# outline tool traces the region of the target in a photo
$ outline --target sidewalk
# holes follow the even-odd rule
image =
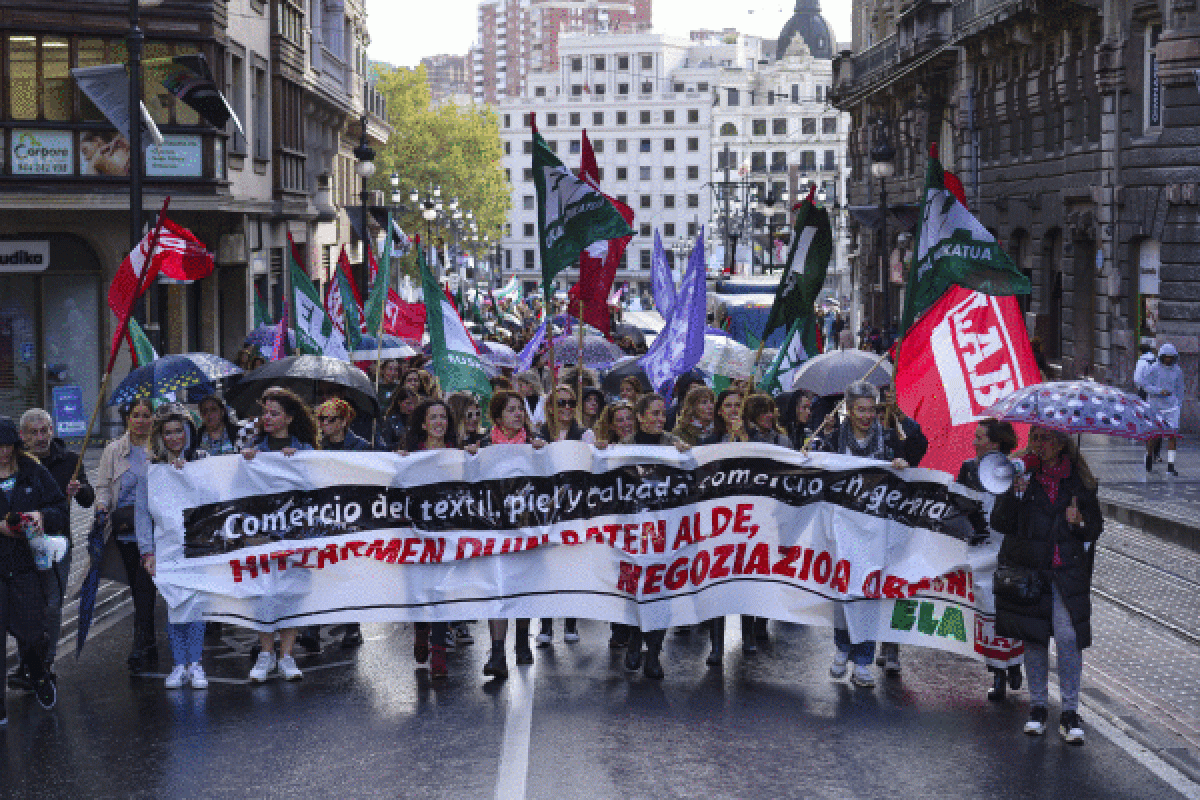
[[[1142,443],[1106,436],[1086,435],[1082,437],[1081,450],[1100,484],[1099,498],[1104,513],[1109,517],[1200,553],[1200,443],[1190,438],[1181,438],[1176,465],[1179,477],[1167,476],[1165,463],[1155,464],[1153,473],[1147,474],[1144,464],[1145,449]]]

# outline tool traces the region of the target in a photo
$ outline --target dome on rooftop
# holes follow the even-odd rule
[[[820,59],[833,59],[835,40],[831,27],[821,14],[820,4],[819,0],[796,0],[794,14],[781,31],[777,44],[776,59],[783,59],[794,39],[798,36],[804,41],[813,57]]]

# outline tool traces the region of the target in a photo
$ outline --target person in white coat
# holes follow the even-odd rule
[[[1144,385],[1145,376],[1148,370],[1156,361],[1156,355],[1153,346],[1149,344],[1143,344],[1141,347],[1142,352],[1136,364],[1133,376],[1133,383],[1136,391],[1143,400],[1148,398]]]
[[[1142,384],[1152,409],[1160,413],[1168,426],[1177,432],[1180,426],[1180,420],[1185,388],[1184,376],[1180,366],[1177,347],[1165,342],[1159,349],[1157,361],[1146,369]],[[1178,476],[1175,466],[1175,459],[1178,435],[1163,436],[1167,441],[1167,473]],[[1147,451],[1145,461],[1147,472],[1153,472],[1154,454],[1154,440],[1147,441]]]

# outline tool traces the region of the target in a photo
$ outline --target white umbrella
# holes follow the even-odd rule
[[[755,351],[729,337],[712,334],[705,334],[704,352],[696,367],[709,373],[737,379],[748,379],[754,377],[755,367]]]

